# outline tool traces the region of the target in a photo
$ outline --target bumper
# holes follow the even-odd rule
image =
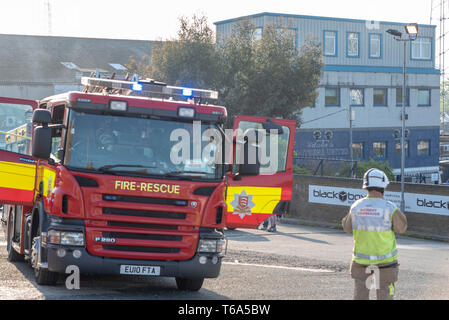
[[[66,273],[66,268],[73,265],[78,267],[81,273],[98,274],[120,275],[120,266],[124,265],[161,267],[160,277],[165,277],[198,278],[218,278],[221,267],[222,257],[218,255],[206,254],[196,254],[191,260],[185,261],[163,261],[141,260],[135,260],[106,258],[90,255],[85,248],[74,249],[81,251],[81,255],[78,259],[73,256],[73,249],[66,248],[66,253],[64,257],[57,256],[57,250],[63,247],[57,246],[53,246],[47,245],[47,255],[48,269],[53,272]],[[205,264],[200,263],[200,257],[206,256],[207,260]],[[219,259],[212,259],[216,257]]]

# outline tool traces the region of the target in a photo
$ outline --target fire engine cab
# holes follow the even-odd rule
[[[293,176],[293,150],[295,127],[294,121],[244,116],[235,117],[233,130],[225,130],[227,110],[211,103],[219,97],[214,91],[175,87],[151,80],[127,81],[91,77],[82,79],[83,89],[79,92],[70,92],[36,101],[0,97],[0,109],[14,115],[16,128],[9,127],[0,118],[0,199],[3,209],[1,218],[6,236],[9,261],[28,261],[34,270],[37,283],[41,285],[53,285],[69,266],[78,266],[80,273],[175,277],[178,289],[195,291],[201,289],[204,278],[218,278],[226,247],[224,228],[255,228],[272,215],[286,213],[291,199]],[[275,166],[259,161],[275,153]],[[269,146],[261,153],[262,141]]]

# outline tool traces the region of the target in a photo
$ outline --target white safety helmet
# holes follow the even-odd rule
[[[388,178],[384,172],[378,169],[370,169],[365,173],[363,181],[363,189],[372,188],[377,188],[386,189],[390,183]]]

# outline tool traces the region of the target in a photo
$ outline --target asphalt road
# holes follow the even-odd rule
[[[50,287],[39,286],[34,282],[32,270],[27,263],[8,263],[6,257],[6,245],[3,232],[0,236],[0,299],[60,299],[64,300],[87,299],[212,300],[348,300],[352,299],[353,284],[348,272],[352,248],[352,237],[337,230],[288,225],[279,225],[277,234],[272,234],[259,230],[244,230],[226,231],[229,242],[227,255],[219,278],[205,281],[203,288],[199,292],[193,293],[179,292],[173,278],[162,278],[111,276],[81,276],[80,290],[66,290],[65,279],[62,275],[57,287]],[[398,241],[401,267],[397,299],[440,299],[449,300],[449,244],[437,242],[399,237]]]

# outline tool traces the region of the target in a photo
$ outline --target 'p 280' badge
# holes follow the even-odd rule
[[[95,242],[100,243],[116,243],[116,239],[114,238],[99,237],[95,237],[94,240]]]

